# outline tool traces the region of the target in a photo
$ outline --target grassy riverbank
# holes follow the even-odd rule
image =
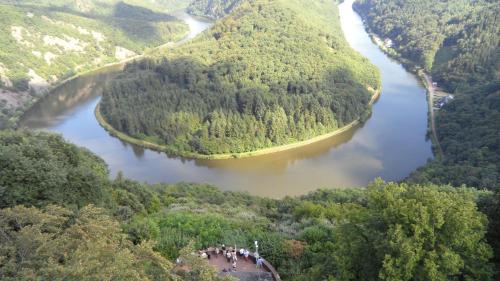
[[[336,136],[352,129],[362,123],[361,117],[352,122],[344,126],[329,133],[317,136],[310,139],[293,143],[246,152],[240,153],[215,154],[207,155],[176,150],[168,146],[159,144],[135,138],[117,130],[110,125],[101,114],[100,109],[100,105],[98,104],[95,109],[95,113],[96,119],[102,127],[112,135],[126,142],[146,148],[170,154],[187,158],[211,160],[216,160],[235,159],[252,157],[270,154],[298,148],[316,143],[317,142]],[[371,110],[371,107],[380,96],[382,90],[371,90],[373,94],[368,106],[370,107],[366,110]]]

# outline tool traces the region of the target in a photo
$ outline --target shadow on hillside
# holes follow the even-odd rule
[[[119,2],[114,5],[110,5],[101,3],[97,3],[94,8],[87,12],[76,10],[74,7],[66,5],[57,6],[52,4],[39,6],[31,4],[16,3],[16,6],[27,10],[38,11],[43,14],[52,14],[61,13],[91,19],[105,23],[123,32],[130,40],[139,40],[146,43],[161,40],[161,35],[157,26],[158,24],[178,21],[176,17],[163,13],[159,13],[143,7],[132,5],[123,2]]]

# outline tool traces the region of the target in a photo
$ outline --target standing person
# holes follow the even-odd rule
[[[239,251],[239,256],[242,257],[243,257],[245,250],[246,249],[241,248]]]
[[[231,261],[232,255],[230,251],[227,251],[226,256],[227,262],[230,263]]]
[[[256,267],[258,268],[262,268],[263,264],[263,258],[261,257],[259,257],[256,262]]]
[[[232,254],[232,258],[233,262],[236,262],[237,260],[237,255],[235,250]]]
[[[218,258],[218,256],[220,253],[220,251],[218,247],[216,247],[215,250],[215,257]]]
[[[236,257],[236,249],[234,249],[231,251],[231,256],[232,254],[234,260]]]
[[[249,250],[245,250],[244,253],[245,260],[248,261],[249,255],[250,254]]]

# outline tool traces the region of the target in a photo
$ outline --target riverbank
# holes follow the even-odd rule
[[[434,99],[433,101],[435,89],[432,82],[432,78],[427,74],[423,71],[419,71],[418,75],[421,80],[426,87],[427,91],[428,108],[429,112],[429,117],[431,133],[431,138],[433,143],[437,149],[437,154],[441,161],[444,157],[444,153],[438,138],[437,133],[434,108],[433,109]]]
[[[176,43],[174,42],[167,42],[167,43],[160,45],[148,50],[146,50],[142,53],[134,56],[110,63],[77,73],[63,80],[58,81],[51,85],[43,92],[45,93],[38,98],[32,101],[30,105],[25,108],[19,110],[23,111],[22,112],[19,117],[15,117],[18,118],[12,122],[14,122],[14,126],[18,126],[23,119],[26,113],[34,106],[38,103],[43,101],[43,99],[48,98],[52,92],[56,90],[63,85],[79,78],[89,75],[95,74],[104,71],[109,71],[113,68],[118,68],[114,71],[121,71],[126,64],[133,61],[144,57],[150,52],[154,50],[158,50],[166,47]],[[188,30],[182,38],[184,38],[188,35],[189,31]]]
[[[103,71],[108,71],[116,66],[116,71],[120,71],[126,64],[135,60],[140,59],[148,55],[153,52],[166,48],[170,48],[186,42],[191,38],[192,26],[188,30],[173,41],[170,41],[152,48],[143,49],[145,50],[140,54],[137,54],[133,56],[120,60],[96,67],[91,69],[76,73],[73,75],[62,80],[57,81],[52,84],[44,91],[45,93],[38,98],[32,101],[29,105],[22,109],[20,109],[21,112],[18,117],[12,116],[16,118],[13,122],[14,126],[18,126],[20,121],[24,118],[25,114],[36,104],[42,101],[43,99],[48,97],[50,93],[54,91],[61,86],[69,82],[87,75],[91,75]],[[177,14],[176,17],[182,20],[183,14]],[[207,22],[211,22],[209,19],[203,19]],[[186,22],[186,24],[190,24]]]
[[[428,107],[428,130],[431,136],[430,138],[432,142],[435,154],[440,160],[445,156],[438,138],[436,126],[435,115],[433,107],[433,99],[434,89],[432,84],[430,75],[425,72],[422,67],[416,64],[412,61],[405,58],[394,49],[385,46],[382,39],[373,31],[363,18],[361,13],[356,10],[353,5],[353,9],[363,20],[363,24],[367,33],[370,37],[373,43],[377,45],[381,51],[382,51],[391,58],[399,62],[410,72],[417,76],[422,84],[426,87],[426,91]]]
[[[317,136],[310,139],[289,144],[266,148],[253,151],[238,153],[216,154],[207,155],[189,152],[183,152],[174,150],[167,146],[158,144],[135,138],[115,129],[105,120],[100,111],[100,107],[98,103],[94,111],[96,119],[101,126],[112,135],[125,142],[146,148],[185,158],[209,160],[221,160],[246,158],[260,156],[285,151],[302,147],[316,143],[338,135],[350,130],[362,123],[361,118],[359,118],[352,122],[340,128],[329,133]],[[368,104],[367,110],[370,110],[373,105],[380,96],[381,90],[377,90],[369,89],[373,94]]]

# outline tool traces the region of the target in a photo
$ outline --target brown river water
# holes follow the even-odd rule
[[[339,6],[343,32],[351,46],[366,57],[380,69],[382,77],[382,95],[374,105],[372,116],[366,123],[340,135],[300,148],[252,158],[224,160],[193,160],[168,155],[128,144],[108,134],[97,122],[94,115],[94,109],[100,99],[102,87],[121,67],[109,67],[69,81],[63,84],[29,110],[22,120],[22,126],[58,133],[71,142],[90,150],[105,160],[113,178],[120,170],[128,178],[153,183],[195,182],[212,184],[224,190],[246,191],[251,194],[275,198],[304,194],[318,188],[346,188],[364,186],[378,176],[389,181],[402,180],[432,157],[431,142],[426,138],[428,108],[426,102],[426,91],[416,77],[407,71],[397,62],[386,56],[369,38],[358,15],[351,8],[352,0],[348,0]],[[182,18],[189,24],[191,30],[186,41],[210,26],[208,22],[181,14]]]

